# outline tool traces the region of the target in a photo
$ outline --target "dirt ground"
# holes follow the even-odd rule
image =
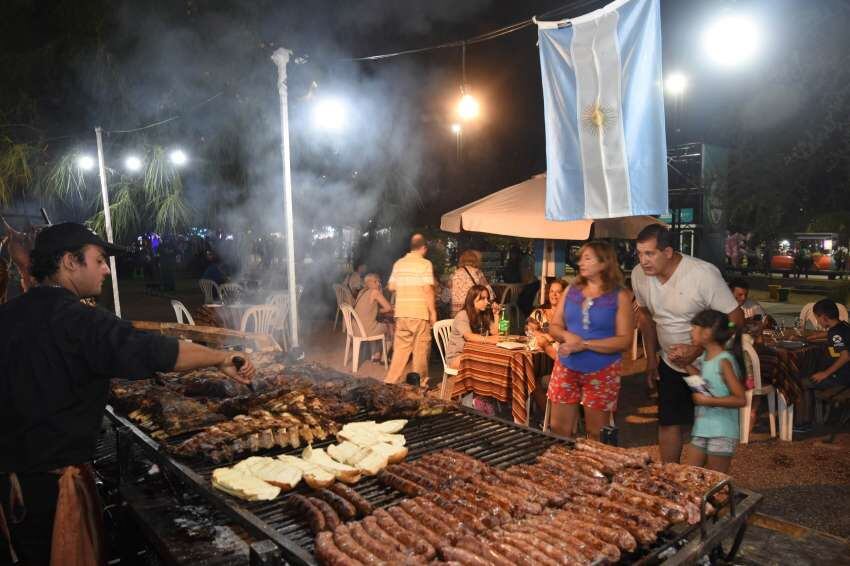
[[[732,474],[738,485],[760,492],[765,496],[760,512],[844,538],[850,538],[850,465],[850,429],[821,428],[805,435],[795,434],[793,442],[782,442],[769,438],[766,414],[762,411],[759,423],[748,445],[740,445],[733,462]],[[626,363],[626,375],[622,381],[620,407],[616,417],[622,446],[645,446],[657,454],[657,407],[647,394],[643,373],[643,360]],[[330,320],[302,320],[302,343],[308,359],[347,371],[342,365],[344,334],[338,330],[332,332]],[[122,305],[125,319],[175,321],[168,297],[146,294],[140,281],[121,281]],[[180,279],[175,295],[192,311],[202,303],[202,297],[195,281]],[[385,372],[383,365],[366,361],[359,370],[356,377],[382,379]],[[432,354],[430,368],[432,384],[436,386],[443,372],[436,349]],[[827,444],[831,431],[836,433],[834,441]],[[104,297],[104,307],[109,308],[112,301]]]

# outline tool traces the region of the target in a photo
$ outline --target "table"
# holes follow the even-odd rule
[[[803,382],[812,374],[825,368],[830,364],[826,352],[826,342],[820,343],[807,343],[804,347],[797,349],[789,349],[774,345],[757,345],[756,350],[758,354],[761,367],[762,378],[764,383],[772,383],[777,390],[783,394],[789,405],[795,405],[795,417],[798,422],[809,422],[808,403],[803,402],[804,398]]]
[[[519,424],[526,424],[527,400],[536,388],[536,376],[551,372],[553,361],[540,350],[532,352],[526,349],[510,350],[491,344],[466,343],[464,347],[457,375],[454,379],[452,397],[472,392],[480,395],[492,397],[503,403],[511,403],[511,411],[514,421]]]

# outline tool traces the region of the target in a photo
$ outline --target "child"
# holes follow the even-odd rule
[[[706,310],[697,314],[691,322],[691,335],[693,344],[703,347],[705,351],[696,362],[700,364],[701,372],[692,366],[688,366],[689,373],[701,375],[711,396],[693,392],[692,397],[696,407],[691,446],[686,455],[686,463],[726,473],[730,467],[732,458],[740,437],[738,408],[746,404],[745,390],[739,377],[743,356],[741,345],[741,329],[735,329],[726,314],[712,310]],[[725,344],[734,335],[733,354],[725,350]]]

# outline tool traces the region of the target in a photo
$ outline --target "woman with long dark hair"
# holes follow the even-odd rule
[[[621,353],[630,347],[634,325],[630,294],[623,289],[623,277],[613,247],[606,242],[590,242],[583,245],[579,253],[579,274],[562,297],[549,326],[549,333],[560,343],[559,354],[548,388],[548,397],[551,402],[551,429],[557,434],[568,436],[574,433],[579,414],[579,402],[584,408],[587,435],[598,440],[600,429],[608,424],[611,412],[616,410],[620,387]]]
[[[458,312],[454,318],[451,333],[446,348],[446,361],[450,367],[455,368],[459,366],[461,354],[467,341],[478,343],[495,343],[499,341],[497,314],[500,307],[498,303],[491,303],[490,291],[482,285],[473,285],[467,293],[463,309]]]

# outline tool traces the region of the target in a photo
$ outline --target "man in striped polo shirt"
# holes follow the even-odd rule
[[[393,358],[385,379],[386,383],[398,383],[402,380],[409,359],[412,353],[412,371],[420,374],[423,386],[427,382],[431,337],[431,327],[437,321],[433,268],[431,262],[424,257],[427,252],[427,242],[421,234],[414,234],[411,239],[409,253],[395,262],[388,283],[388,288],[396,293],[394,314],[396,322]]]

